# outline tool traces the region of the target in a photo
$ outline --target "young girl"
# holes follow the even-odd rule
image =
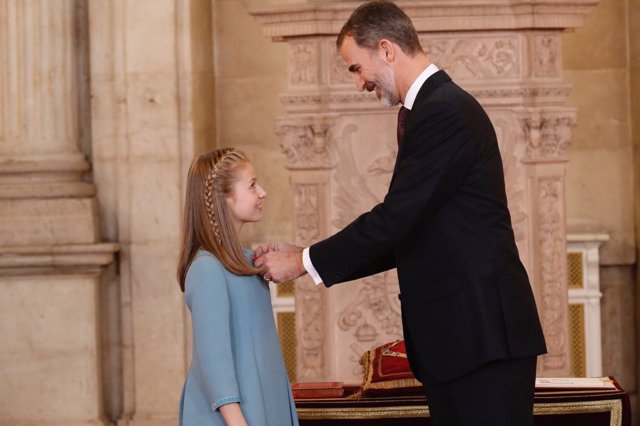
[[[177,273],[179,282],[192,316],[193,338],[193,357],[182,393],[180,408],[180,426],[204,426],[223,425],[280,426],[299,425],[275,327],[268,286],[252,263],[250,250],[240,248],[239,233],[244,223],[260,221],[266,192],[257,184],[253,166],[242,152],[232,148],[226,148],[199,156],[193,161],[188,174],[182,245]]]

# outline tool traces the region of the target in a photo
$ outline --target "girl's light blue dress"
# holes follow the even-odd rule
[[[180,406],[180,426],[204,426],[225,425],[224,419],[218,409],[221,405],[238,401],[249,426],[280,426],[299,425],[275,326],[268,285],[258,276],[238,276],[226,270],[210,252],[199,250],[187,272],[185,284],[185,298],[192,315],[193,341],[193,357],[183,389]],[[247,250],[245,254],[250,257],[251,252]]]

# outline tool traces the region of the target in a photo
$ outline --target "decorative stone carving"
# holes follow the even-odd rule
[[[560,54],[560,44],[559,35],[554,34],[552,35],[542,35],[534,37],[535,52],[534,69],[534,75],[537,77],[558,77],[560,74],[561,61]]]
[[[520,57],[521,53],[520,38],[516,36],[492,37],[481,36],[463,37],[458,35],[442,38],[427,36],[421,42],[430,59],[440,67],[447,70],[452,77],[459,79],[491,79],[514,78],[520,77]]]
[[[325,355],[323,350],[326,331],[324,327],[324,302],[322,294],[322,289],[307,277],[302,279],[297,280],[295,288],[296,296],[296,320],[299,330],[298,334],[299,350],[299,365],[298,378],[308,380],[323,378],[326,374],[324,368],[324,359]]]
[[[354,335],[358,341],[374,341],[377,334],[376,327],[369,325],[367,318],[369,314],[385,333],[398,338],[402,337],[402,330],[399,300],[397,296],[398,292],[397,279],[392,279],[393,274],[388,272],[364,278],[358,288],[357,298],[351,301],[343,311],[339,313],[337,324],[340,329],[347,331],[354,329]],[[363,333],[365,325],[369,329],[373,329],[376,333]]]
[[[547,343],[548,353],[543,359],[544,367],[555,370],[565,368],[568,357],[566,319],[567,300],[566,277],[566,260],[564,217],[562,209],[564,195],[562,178],[557,177],[538,179],[539,226],[537,243],[539,247],[538,251],[541,256],[540,268],[541,308],[541,319]]]
[[[320,223],[318,207],[318,185],[296,185],[295,190],[295,196],[294,200],[295,206],[296,240],[302,245],[307,246],[320,237]]]
[[[330,150],[331,140],[331,135],[329,131],[332,120],[327,118],[315,119],[306,118],[294,121],[282,121],[278,124],[277,133],[283,140],[281,146],[288,159],[287,167],[290,169],[320,169],[331,167],[332,160]]]
[[[523,124],[527,143],[526,161],[530,162],[545,161],[567,161],[566,149],[569,147],[572,129],[575,127],[576,121],[575,112],[572,110],[566,110],[559,112],[545,112],[538,110],[529,112],[531,113],[522,120]]]
[[[289,51],[289,63],[290,67],[289,72],[289,81],[291,85],[297,85],[314,84],[318,81],[317,74],[318,67],[317,64],[317,46],[311,43],[300,43],[291,45]]]
[[[352,83],[353,78],[349,72],[343,58],[337,51],[334,47],[335,52],[333,58],[333,62],[330,62],[330,84],[343,84]]]
[[[323,351],[325,335],[324,322],[324,314],[322,288],[307,277],[297,280],[295,287],[296,297],[296,319],[299,329],[298,338],[300,343],[299,356],[300,365],[299,376],[307,380],[323,378],[324,372],[324,355]],[[319,199],[321,190],[317,184],[296,184],[294,188],[295,223],[296,243],[302,246],[308,246],[320,237],[321,229],[321,223],[319,215]]]

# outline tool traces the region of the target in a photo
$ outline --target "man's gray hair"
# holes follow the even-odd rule
[[[405,54],[412,56],[423,51],[419,41],[417,33],[409,17],[394,2],[383,0],[375,0],[361,5],[355,10],[342,28],[336,42],[337,48],[340,49],[346,36],[353,37],[358,46],[373,49],[377,48],[378,42],[382,39],[387,39],[397,44]]]

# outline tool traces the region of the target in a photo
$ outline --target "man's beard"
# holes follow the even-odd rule
[[[381,93],[379,99],[383,106],[388,107],[392,107],[398,105],[400,101],[395,93],[394,74],[390,67],[385,64],[380,67],[381,71],[378,76],[378,81],[376,85],[379,87]]]

